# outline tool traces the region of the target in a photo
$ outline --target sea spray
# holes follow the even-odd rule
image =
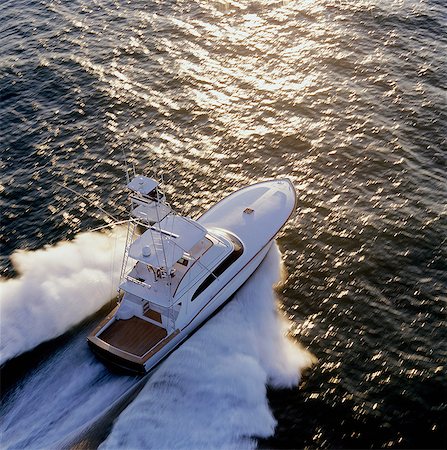
[[[11,260],[19,276],[13,279],[3,279],[0,283],[0,313],[1,321],[0,364],[40,344],[61,334],[100,308],[115,295],[124,247],[125,233],[123,228],[117,228],[109,234],[94,232],[81,233],[72,241],[63,242],[34,251],[26,251],[20,250],[11,255]]]
[[[276,300],[272,286],[280,278],[281,260],[278,248],[274,245],[260,267],[238,292],[227,306],[200,329],[164,362],[132,404],[121,414],[108,438],[102,445],[102,449],[129,448],[137,449],[212,448],[253,448],[256,444],[255,437],[269,437],[274,431],[276,422],[268,406],[265,387],[270,383],[276,386],[291,386],[299,382],[301,370],[312,363],[312,356],[289,341],[285,335],[285,322],[278,315]]]

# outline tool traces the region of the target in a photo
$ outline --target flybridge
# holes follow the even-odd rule
[[[164,194],[160,191],[158,182],[145,176],[137,176],[128,183],[127,187],[131,192],[129,196],[131,201],[131,216],[135,219],[135,223],[142,225],[147,229],[142,235],[135,239],[131,237],[126,246],[129,257],[150,266],[168,271],[178,261],[206,236],[207,230],[197,222],[189,218],[176,215],[168,203]]]
[[[172,267],[184,254],[189,252],[200,240],[204,238],[207,232],[201,225],[191,219],[171,214],[158,223],[151,227],[132,243],[129,250],[129,255],[131,258],[158,268],[164,267],[168,269]]]
[[[146,302],[154,310],[165,315],[172,323],[174,315],[174,298],[183,297],[200,277],[204,271],[209,272],[199,260],[206,251],[210,262],[224,256],[231,249],[218,238],[208,233],[207,229],[193,219],[177,215],[166,201],[166,197],[161,190],[158,182],[150,178],[142,176],[136,176],[127,184],[131,206],[127,238],[119,288],[132,303],[139,299]],[[193,262],[199,262],[195,266]]]

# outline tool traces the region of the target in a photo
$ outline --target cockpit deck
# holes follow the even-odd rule
[[[112,324],[101,333],[98,338],[114,347],[131,354],[141,357],[151,350],[157,343],[166,338],[167,334],[166,329],[134,316],[132,318],[124,320],[114,320]]]

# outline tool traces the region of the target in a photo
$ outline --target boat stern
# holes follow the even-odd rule
[[[145,374],[146,370],[143,363],[140,361],[130,359],[127,357],[120,356],[116,349],[112,349],[102,340],[95,336],[88,336],[87,342],[91,350],[99,360],[105,364],[111,371],[121,373]]]
[[[168,334],[166,329],[152,322],[146,318],[134,316],[124,319],[116,315],[116,308],[95,329],[87,338],[88,344],[97,357],[112,369],[135,373],[145,373],[158,362],[171,347],[166,345],[179,333],[179,329]]]

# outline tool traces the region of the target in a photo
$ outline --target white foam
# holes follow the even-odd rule
[[[100,308],[115,295],[124,245],[124,229],[116,228],[113,233],[107,234],[96,232],[80,233],[73,241],[63,242],[34,251],[17,251],[11,257],[14,267],[19,274],[18,278],[1,280],[0,285],[0,315],[1,321],[0,364],[17,355],[33,348],[42,342],[58,336]]]
[[[26,375],[22,381],[4,398],[0,410],[0,432],[2,448],[9,449],[23,448],[42,449],[65,448],[61,443],[82,433],[91,421],[101,419],[120,397],[128,392],[139,381],[133,377],[113,375],[91,354],[86,342],[86,329],[81,329],[79,333],[62,346],[34,370]]]
[[[205,449],[252,448],[256,446],[256,437],[268,437],[274,432],[276,422],[268,406],[266,388],[268,383],[278,386],[293,386],[299,382],[301,370],[311,364],[312,356],[285,338],[285,321],[280,319],[272,286],[279,278],[281,261],[278,249],[274,246],[261,266],[225,308],[200,329],[162,364],[136,399],[120,416],[107,440],[103,443],[102,448],[163,449]]]

